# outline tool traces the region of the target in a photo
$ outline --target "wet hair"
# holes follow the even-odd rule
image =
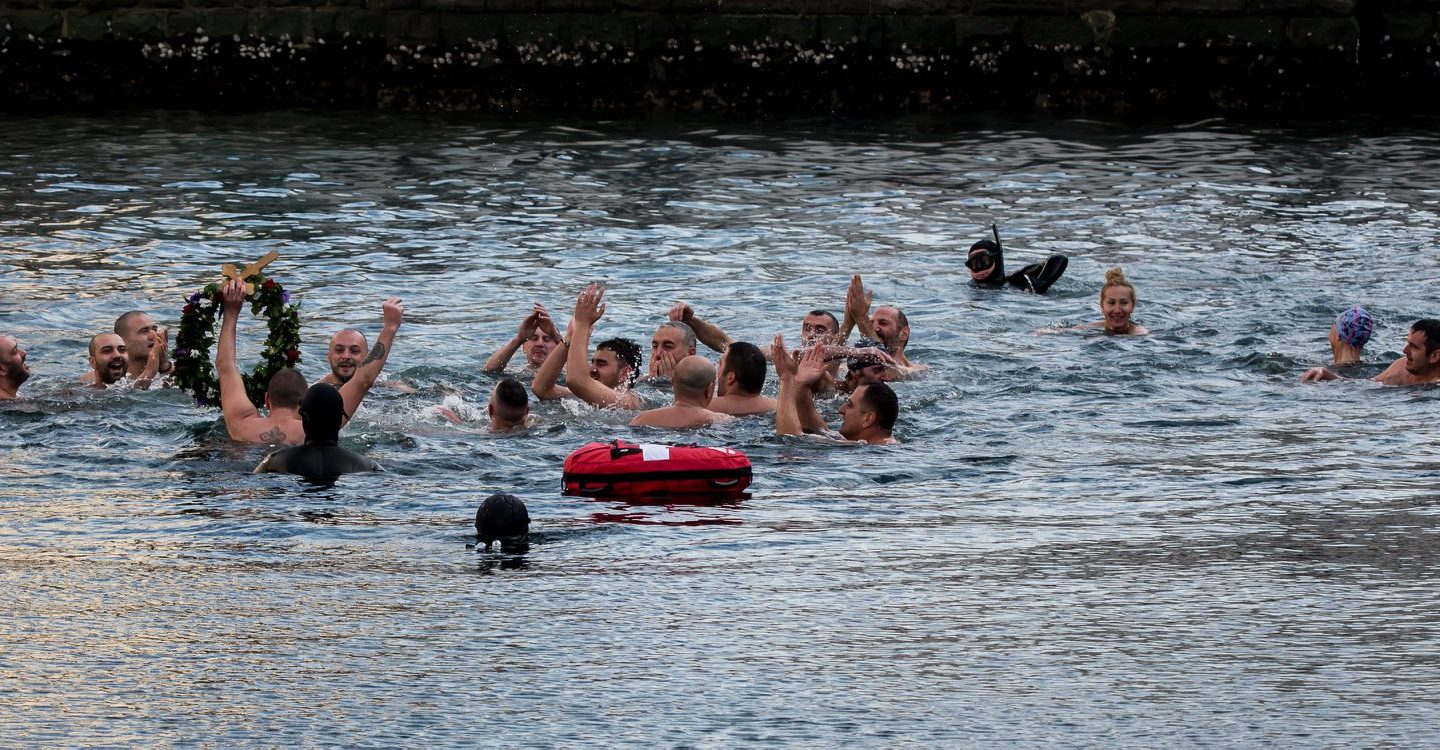
[[[877,340],[861,337],[854,346],[854,356],[847,359],[847,371],[854,371],[875,364],[882,364],[883,360],[880,356],[860,351],[864,349],[874,349],[888,355],[893,353],[888,346]]]
[[[820,309],[816,309],[809,312],[807,316],[826,316],[830,321],[832,326],[838,331],[839,327],[839,322],[835,316],[827,310]]]
[[[696,348],[697,338],[692,328],[688,325],[679,321],[667,321],[657,326],[657,332],[662,329],[669,328],[673,328],[681,331],[683,337],[682,342],[683,347],[688,351],[692,351]]]
[[[757,394],[763,389],[768,367],[764,355],[756,345],[742,341],[731,342],[726,351],[726,370],[735,374],[739,386],[748,393]]]
[[[324,383],[317,383],[309,388],[300,403],[299,410],[307,443],[318,441],[338,441],[338,433],[343,421],[343,398],[334,386]]]
[[[1419,319],[1411,326],[1411,332],[1422,332],[1425,337],[1426,348],[1427,354],[1440,350],[1440,320],[1432,319]]]
[[[596,345],[596,349],[607,349],[615,353],[631,370],[628,386],[633,386],[640,374],[641,362],[641,347],[630,339],[617,337],[601,341]]]
[[[1105,281],[1100,294],[1102,303],[1107,289],[1113,286],[1124,286],[1130,290],[1133,303],[1138,301],[1138,297],[1134,286],[1127,280],[1122,269],[1118,267],[1106,270]]]
[[[495,389],[496,397],[503,406],[513,409],[520,410],[526,409],[529,404],[527,389],[518,380],[512,377],[507,377],[500,381]]]
[[[897,396],[887,383],[876,383],[866,386],[860,402],[862,407],[876,413],[876,425],[887,432],[892,430],[898,417],[899,404]]]
[[[276,371],[272,376],[267,387],[267,394],[272,408],[297,408],[307,393],[307,384],[305,378],[297,369],[286,367]]]
[[[131,310],[124,313],[117,318],[114,324],[114,333],[121,335],[122,337],[127,336],[125,332],[131,319],[141,315],[146,315],[145,311],[137,310]]]

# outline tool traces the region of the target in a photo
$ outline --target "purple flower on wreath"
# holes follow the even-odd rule
[[[197,404],[201,406],[206,406],[211,405],[207,396],[202,394],[203,395],[197,395],[196,398]]]
[[[188,302],[191,304],[198,304],[201,299],[201,293],[197,292],[188,297]]]
[[[189,350],[185,349],[176,349],[175,354],[175,358],[183,358],[189,356]]]
[[[282,304],[288,304],[290,300],[290,293],[287,291],[283,291],[281,296]]]

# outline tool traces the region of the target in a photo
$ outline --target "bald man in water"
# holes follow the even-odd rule
[[[32,375],[27,363],[28,352],[21,348],[16,340],[8,336],[0,335],[0,400],[10,400],[18,398],[18,389]]]
[[[128,375],[135,380],[137,387],[148,388],[156,377],[164,377],[173,372],[173,365],[168,358],[168,333],[166,329],[158,326],[151,316],[139,310],[131,310],[118,317],[114,324],[114,332],[124,338],[128,352]]]
[[[88,364],[92,369],[81,376],[82,382],[95,388],[103,389],[120,381],[126,377],[128,360],[127,345],[120,335],[112,333],[103,333],[93,336],[89,344]]]
[[[673,405],[641,412],[630,422],[631,426],[647,426],[680,429],[700,427],[733,419],[730,415],[710,410],[708,406],[711,401],[716,379],[716,368],[706,358],[696,355],[683,357],[675,366],[672,377]]]

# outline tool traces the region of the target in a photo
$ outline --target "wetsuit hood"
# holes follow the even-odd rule
[[[1003,254],[999,244],[991,240],[981,240],[972,245],[967,257],[966,266],[972,271],[972,282],[984,286],[1002,286],[1006,280],[1003,261]],[[981,266],[980,270],[975,270],[977,265]],[[977,273],[982,275],[977,278]]]
[[[343,418],[343,398],[334,386],[322,382],[311,386],[302,400],[299,409],[307,444],[318,442],[338,442],[338,434]]]

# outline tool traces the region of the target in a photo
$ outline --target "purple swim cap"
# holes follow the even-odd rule
[[[1374,322],[1370,313],[1362,307],[1356,306],[1343,312],[1336,318],[1334,326],[1339,339],[1343,342],[1354,347],[1362,347],[1370,338],[1374,328]]]

